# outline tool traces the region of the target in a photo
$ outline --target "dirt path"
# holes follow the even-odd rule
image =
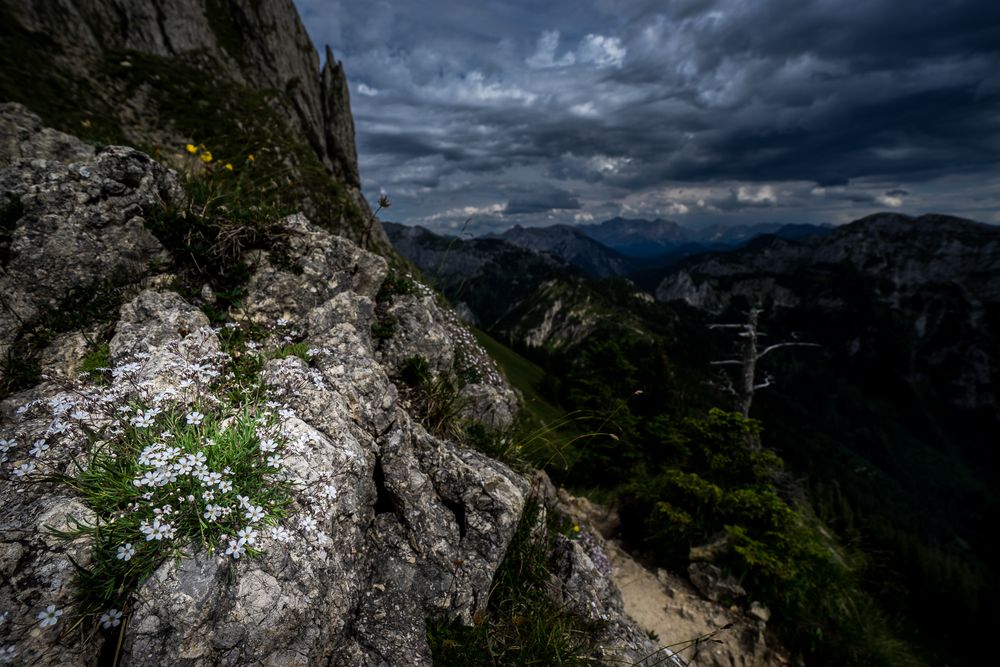
[[[636,561],[613,541],[607,541],[604,546],[612,563],[614,580],[622,592],[626,611],[645,631],[655,633],[662,645],[669,647],[693,667],[780,667],[788,661],[767,647],[763,634],[764,623],[736,609],[729,609],[702,598],[686,579],[660,570],[654,574]],[[670,665],[666,658],[662,664]]]

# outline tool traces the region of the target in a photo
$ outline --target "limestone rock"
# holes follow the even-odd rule
[[[261,536],[261,557],[236,561],[210,548],[189,543],[177,559],[165,561],[143,583],[130,603],[120,653],[121,664],[308,665],[430,665],[425,623],[428,617],[446,617],[470,624],[487,606],[493,580],[532,493],[559,511],[552,485],[534,487],[505,465],[428,433],[405,409],[393,379],[402,360],[424,353],[437,370],[463,376],[464,417],[503,429],[515,418],[516,396],[468,330],[423,287],[388,304],[398,314],[398,335],[386,345],[372,337],[377,298],[388,268],[385,260],[310,224],[302,215],[283,220],[288,236],[288,261],[277,267],[264,252],[252,258],[243,309],[231,315],[268,326],[271,351],[292,339],[309,348],[309,357],[266,355],[261,375],[267,399],[280,406],[281,426],[289,441],[282,469],[293,484],[291,511],[278,533]],[[31,320],[80,286],[96,289],[112,280],[127,287],[109,342],[111,370],[103,385],[72,384],[72,361],[81,354],[88,329],[78,328],[54,339],[45,354],[49,366],[69,369],[57,377],[2,402],[0,477],[0,606],[7,614],[0,623],[0,642],[15,646],[18,659],[41,665],[90,665],[117,645],[117,635],[96,633],[92,618],[83,633],[43,629],[38,615],[50,605],[63,613],[60,630],[76,615],[73,561],[85,566],[95,555],[88,540],[65,541],[49,531],[94,518],[80,499],[41,473],[72,474],[88,462],[98,434],[139,418],[114,416],[137,405],[168,401],[186,410],[197,388],[226,376],[231,360],[205,314],[171,287],[169,276],[150,274],[171,257],[143,227],[143,218],[162,199],[183,198],[174,174],[135,150],[109,146],[77,162],[18,157],[0,170],[0,195],[22,205],[2,282],[6,308],[0,344],[13,344],[22,319]],[[552,593],[574,610],[606,623],[596,658],[637,662],[656,648],[625,616],[601,543],[588,537],[559,544]],[[17,145],[50,146],[61,156],[72,140],[34,141],[39,123],[16,107],[3,107],[11,128],[33,128]]]
[[[128,148],[112,147],[93,153],[80,149],[81,141],[48,141],[38,118],[17,104],[4,104],[0,113],[0,135],[18,135],[21,148],[52,151],[35,154],[31,159],[18,157],[0,169],[0,195],[3,207],[15,207],[19,214],[10,232],[11,240],[3,255],[0,289],[5,305],[0,311],[0,355],[4,354],[23,328],[43,317],[47,310],[67,306],[64,301],[76,292],[106,289],[138,280],[169,257],[142,222],[162,203],[181,196],[176,176],[141,153]],[[83,159],[73,162],[59,161],[66,157]]]

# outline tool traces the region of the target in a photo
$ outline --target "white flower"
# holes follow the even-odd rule
[[[193,411],[186,416],[186,420],[187,424],[192,425],[197,425],[201,424],[203,420],[205,415],[197,411]]]
[[[223,480],[225,481],[219,481],[218,486],[220,493],[226,493],[232,490],[233,486],[232,482]]]
[[[267,453],[276,451],[278,446],[276,442],[272,439],[269,438],[261,441],[259,447],[261,452]]]
[[[278,414],[284,419],[289,419],[295,416],[295,411],[292,409],[286,408],[278,410]]]
[[[316,356],[320,354],[320,350],[316,348],[311,348],[306,351],[307,356],[311,358]]]
[[[201,452],[197,452],[191,455],[190,455],[194,461],[195,465],[202,465],[206,464],[207,460],[205,454]]]
[[[242,543],[236,540],[230,540],[229,545],[226,551],[226,555],[231,555],[235,559],[239,559],[245,552],[245,548]]]
[[[134,480],[133,484],[138,487],[145,486],[156,486],[160,478],[160,474],[156,471],[148,471],[143,474],[143,476]]]
[[[140,526],[140,530],[146,535],[146,541],[168,539],[173,535],[174,527],[168,522],[161,522],[159,518],[154,518],[153,523],[149,525],[148,521],[143,521]]]
[[[272,455],[267,458],[267,466],[274,468],[280,468],[283,462],[282,456],[278,455]]]
[[[283,542],[287,542],[291,540],[291,534],[284,526],[280,526],[270,528],[270,534],[272,538],[278,541]]]
[[[122,612],[112,608],[99,618],[103,628],[107,629],[113,627],[117,627],[121,622]]]
[[[146,428],[152,426],[154,423],[154,419],[147,415],[141,415],[130,418],[130,423],[137,428]]]
[[[72,427],[67,423],[60,420],[56,420],[49,426],[46,432],[48,434],[53,434],[51,433],[60,434],[67,432]]]
[[[323,495],[332,500],[336,499],[337,495],[337,491],[336,487],[332,484],[326,484],[323,488]]]
[[[264,512],[262,508],[263,507],[250,505],[246,508],[245,517],[246,519],[252,522],[258,522],[264,518]]]
[[[49,449],[49,445],[43,440],[40,439],[35,441],[33,447],[29,450],[29,454],[34,457],[39,457],[41,454]]]
[[[179,461],[174,464],[174,471],[180,475],[185,475],[191,473],[194,468],[194,463],[193,459],[190,455],[181,458]]]
[[[279,317],[276,322],[278,327],[282,326],[286,326],[290,323],[289,320],[283,317]]]
[[[214,492],[213,492],[209,490],[208,491],[204,491],[202,494],[202,499],[206,501],[207,502],[213,501],[215,496],[214,497]]]
[[[17,444],[15,439],[0,439],[0,452],[6,452]]]
[[[40,622],[40,627],[44,628],[55,625],[58,621],[59,617],[64,613],[61,609],[57,609],[55,605],[48,605],[45,611],[39,612],[37,618]]]
[[[117,548],[117,559],[121,560],[126,561],[130,560],[134,555],[136,551],[132,543],[127,543]]]
[[[252,545],[256,543],[256,539],[259,533],[251,527],[247,526],[237,532],[238,539],[240,544],[247,544]]]
[[[85,411],[79,409],[72,413],[71,413],[70,417],[78,421],[82,421],[86,420],[91,416]]]
[[[18,477],[23,477],[33,472],[36,467],[34,463],[24,463],[14,470],[14,475]]]
[[[205,509],[204,516],[209,522],[213,522],[222,515],[223,508],[221,506],[213,504],[207,504]]]
[[[300,521],[300,526],[305,530],[310,532],[316,530],[317,526],[317,522],[315,518],[310,516],[305,516]]]

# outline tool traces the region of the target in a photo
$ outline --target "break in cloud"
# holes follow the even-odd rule
[[[495,2],[295,0],[314,42],[331,45],[350,79],[363,183],[370,198],[385,190],[393,200],[390,218],[443,230],[461,226],[471,217],[471,230],[488,231],[511,226],[601,220],[617,215],[672,218],[684,223],[787,221],[845,222],[877,210],[938,211],[1000,224],[1000,3],[972,0],[911,4],[891,0],[583,0]]]

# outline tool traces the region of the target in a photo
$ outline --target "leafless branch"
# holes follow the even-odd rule
[[[774,350],[785,347],[822,347],[818,344],[801,342],[784,342],[768,346],[757,355],[758,359]]]

